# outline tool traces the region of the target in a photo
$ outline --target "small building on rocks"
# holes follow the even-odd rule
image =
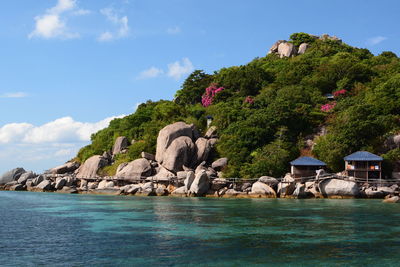
[[[295,160],[290,162],[291,166],[291,172],[292,176],[296,178],[314,176],[316,175],[316,171],[320,169],[326,169],[326,163],[317,159],[311,157],[303,156],[304,157],[300,157]]]
[[[382,174],[381,170],[383,158],[379,156],[369,152],[365,151],[359,151],[344,157],[345,165],[345,171],[348,176],[352,176],[357,178],[374,179],[382,179]]]

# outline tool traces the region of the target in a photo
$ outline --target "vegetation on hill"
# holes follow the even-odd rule
[[[298,33],[291,36],[293,43],[297,46],[306,39],[311,44],[305,54],[289,58],[280,58],[275,53],[256,59],[245,65],[224,68],[212,74],[207,74],[200,70],[194,71],[185,81],[173,101],[149,101],[139,106],[136,112],[121,119],[116,119],[111,122],[109,127],[98,132],[92,136],[92,143],[79,151],[76,159],[83,161],[91,156],[111,149],[115,139],[120,135],[136,141],[128,148],[128,153],[119,155],[117,160],[121,162],[133,160],[143,151],[154,153],[158,131],[166,125],[178,121],[193,123],[202,131],[206,131],[206,116],[212,116],[220,136],[216,156],[229,158],[229,164],[224,174],[231,177],[256,177],[262,175],[280,176],[289,170],[289,162],[300,155],[312,155],[326,162],[333,172],[343,170],[343,157],[358,150],[365,150],[383,155],[388,171],[393,167],[393,163],[400,160],[399,149],[386,149],[383,145],[387,137],[400,132],[400,60],[393,52],[384,52],[376,57],[366,49],[355,48],[338,41],[315,39],[304,33]],[[315,135],[313,148],[304,145],[305,136]],[[315,136],[323,126],[328,132],[320,136]],[[331,101],[324,95],[332,94],[336,97]]]

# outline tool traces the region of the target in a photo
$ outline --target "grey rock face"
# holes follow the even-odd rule
[[[59,178],[56,180],[55,189],[57,190],[61,190],[66,184],[67,180],[64,178]]]
[[[60,174],[71,173],[75,171],[80,165],[79,163],[75,162],[68,162],[64,164],[56,167],[49,170],[50,173],[55,174]]]
[[[176,176],[173,173],[161,166],[158,171],[156,175],[152,177],[147,178],[150,179],[152,178],[159,181],[169,181],[170,179],[171,178]]]
[[[213,162],[211,166],[212,166],[213,169],[217,171],[221,171],[227,166],[228,162],[228,158],[221,158]]]
[[[133,161],[129,163],[118,172],[116,174],[117,177],[123,178],[126,180],[134,180],[139,179],[142,177],[147,177],[152,174],[151,173],[151,167],[150,163],[147,159],[143,158],[141,158]]]
[[[184,181],[184,186],[186,187],[187,191],[189,191],[192,184],[195,178],[195,175],[193,171],[189,171],[186,176],[186,179]]]
[[[79,168],[77,175],[78,178],[94,178],[98,176],[97,173],[99,169],[107,165],[107,161],[101,156],[97,155],[95,155],[86,160],[83,165]]]
[[[24,185],[28,179],[31,179],[35,177],[35,174],[32,172],[28,172],[24,173],[19,177],[18,182],[19,184],[23,184]]]
[[[256,181],[252,186],[252,188],[250,194],[255,195],[261,195],[269,197],[276,198],[276,192],[269,186],[261,182]]]
[[[298,51],[299,56],[300,54],[304,54],[308,48],[310,46],[306,43],[301,43],[303,44],[300,44]]]
[[[5,173],[1,176],[0,177],[0,184],[5,184],[9,182],[18,180],[22,174],[26,172],[23,168],[15,168]]]
[[[175,172],[183,170],[183,165],[190,166],[192,162],[193,156],[195,152],[195,146],[191,138],[186,136],[182,136],[177,138],[173,141],[165,151],[163,155],[163,161],[161,164],[162,166],[170,171]]]
[[[180,187],[171,192],[171,195],[182,196],[186,196],[188,191],[187,192],[187,188],[185,186],[181,186],[183,187]]]
[[[268,185],[268,186],[272,187],[278,184],[279,182],[276,178],[268,176],[263,176],[258,179],[258,182],[261,182]]]
[[[184,136],[189,137],[191,140],[193,136],[193,131],[191,125],[189,125],[183,122],[176,122],[165,127],[160,131],[157,139],[156,154],[156,161],[160,163],[161,164],[164,160],[164,156],[165,152],[167,149],[176,138]]]
[[[196,175],[194,180],[190,187],[189,193],[192,194],[194,194],[196,196],[203,196],[208,191],[210,186],[209,179],[205,171],[202,171],[197,174]]]
[[[318,186],[321,193],[323,195],[328,197],[333,196],[338,196],[353,197],[358,196],[360,192],[358,187],[356,183],[352,181],[347,181],[336,179],[328,179],[321,181]]]
[[[11,186],[9,190],[12,191],[24,191],[26,190],[26,186],[22,184],[18,184]]]
[[[114,182],[112,181],[102,180],[98,185],[97,189],[101,190],[102,189],[113,188],[114,186]]]
[[[42,175],[40,175],[32,180],[32,186],[36,186],[39,185],[43,180],[44,182],[44,176]]]
[[[145,152],[141,152],[141,157],[148,160],[153,161],[155,160],[155,155]]]
[[[277,193],[282,197],[289,195],[290,195],[294,192],[295,188],[295,181],[293,177],[292,178],[290,174],[286,174],[284,178],[282,180],[278,185]]]
[[[383,201],[383,202],[388,203],[400,203],[400,197],[398,196],[394,196],[389,198],[388,198],[384,200]]]
[[[283,40],[277,40],[279,41],[275,42],[269,50],[268,54],[273,53],[278,53],[278,48],[281,43],[286,42]]]
[[[297,52],[295,46],[291,43],[285,42],[283,42],[279,44],[278,49],[278,53],[280,57],[281,58],[286,57],[290,57],[296,55]]]
[[[203,161],[206,161],[210,152],[212,148],[211,144],[208,139],[201,137],[197,139],[195,144],[197,152],[196,164]]]
[[[51,182],[48,180],[43,180],[41,183],[36,186],[37,188],[42,190],[45,191],[51,191],[53,188]]]
[[[124,136],[119,136],[115,141],[112,152],[113,155],[116,155],[120,153],[127,148],[129,144],[128,139]]]

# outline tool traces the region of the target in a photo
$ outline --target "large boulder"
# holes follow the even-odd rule
[[[195,144],[196,146],[197,154],[196,163],[199,163],[208,159],[208,156],[213,148],[211,143],[208,139],[201,137],[197,139]]]
[[[227,166],[228,162],[228,158],[221,158],[213,162],[211,166],[212,166],[213,169],[217,171],[221,171]]]
[[[79,169],[80,164],[76,162],[68,162],[64,164],[53,168],[48,171],[52,174],[61,174],[70,173],[74,172],[78,167]]]
[[[86,160],[82,166],[79,169],[76,176],[79,178],[93,178],[98,176],[97,173],[99,169],[107,165],[107,160],[105,160],[102,156],[96,155],[95,155]]]
[[[37,188],[43,191],[49,191],[53,190],[53,187],[50,181],[48,180],[43,180],[41,183],[36,186],[36,188]]]
[[[189,191],[193,182],[195,178],[195,175],[193,171],[189,171],[188,173],[187,171],[186,179],[184,181],[184,186],[186,187],[187,191]]]
[[[0,184],[5,184],[9,182],[18,180],[22,174],[26,172],[23,168],[15,168],[5,173],[1,176],[0,177]]]
[[[128,139],[124,136],[119,136],[121,137],[117,137],[113,146],[112,154],[115,155],[119,154],[120,153],[127,148],[129,144]]]
[[[354,197],[358,196],[360,192],[359,188],[356,183],[357,182],[351,181],[347,181],[333,178],[331,179],[326,179],[320,182],[318,186],[319,190],[324,197]]]
[[[158,171],[157,174],[151,177],[147,178],[147,180],[164,181],[170,181],[171,178],[175,177],[175,174],[173,173],[161,166]]]
[[[116,176],[125,180],[135,180],[140,179],[143,177],[147,177],[152,174],[151,173],[152,169],[150,163],[147,159],[143,158],[142,158],[132,161],[116,173]]]
[[[163,155],[163,160],[161,164],[162,166],[170,171],[175,173],[179,171],[183,170],[183,165],[188,166],[192,164],[193,160],[193,156],[195,153],[195,146],[191,138],[186,136],[181,136],[172,141],[172,142],[165,151]]]
[[[31,179],[35,177],[35,174],[31,171],[29,172],[23,173],[19,178],[18,180],[17,180],[19,184],[23,184],[24,185],[28,179]]]
[[[295,180],[290,174],[286,174],[285,176],[278,185],[277,192],[280,197],[284,197],[292,194],[294,191],[296,187]]]
[[[183,187],[180,187],[171,192],[171,195],[180,196],[186,196],[188,191],[186,187],[185,186],[181,186]]]
[[[209,190],[210,186],[209,178],[206,173],[205,171],[202,171],[197,174],[196,174],[195,178],[192,183],[190,187],[189,193],[194,195],[197,196],[203,196]]]
[[[258,182],[261,182],[268,185],[268,186],[272,187],[276,186],[279,182],[276,178],[268,176],[263,176],[258,179]]]
[[[44,182],[44,176],[42,175],[40,175],[38,176],[32,180],[32,186],[36,186],[39,185],[43,180]]]
[[[279,41],[275,42],[269,50],[268,54],[273,53],[278,53],[278,48],[281,43],[286,42],[283,40],[277,40]]]
[[[176,138],[183,136],[189,137],[191,140],[193,136],[193,131],[192,126],[187,124],[183,122],[177,122],[172,124],[168,125],[161,130],[160,131],[157,139],[156,154],[156,161],[160,163],[163,163],[164,157],[164,155],[167,149]]]
[[[278,49],[278,53],[280,57],[281,58],[286,57],[290,57],[296,55],[297,52],[295,46],[291,43],[287,42],[283,42],[279,44]]]
[[[114,182],[112,181],[103,180],[98,184],[97,189],[101,190],[109,188],[113,188],[114,186]]]
[[[252,186],[252,187],[251,191],[249,195],[263,197],[276,198],[276,192],[269,186],[261,182],[256,181]]]
[[[304,54],[308,48],[310,46],[306,43],[301,43],[303,44],[300,44],[298,51],[299,56],[300,54]]]
[[[26,186],[21,184],[17,184],[12,186],[8,189],[11,191],[24,191],[26,190]]]
[[[383,202],[388,203],[400,203],[400,197],[398,196],[394,196],[383,200]]]
[[[59,177],[61,178],[57,178],[56,181],[55,188],[56,190],[60,190],[66,185],[67,181],[67,179],[62,177],[63,178]]]

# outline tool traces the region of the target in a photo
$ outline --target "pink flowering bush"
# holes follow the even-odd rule
[[[254,103],[254,99],[250,96],[247,96],[244,101],[246,103],[250,104],[250,105]]]
[[[202,105],[205,107],[207,107],[211,105],[216,94],[220,92],[225,89],[222,87],[216,87],[218,86],[214,83],[213,82],[210,86],[205,89],[205,92],[202,97]]]
[[[334,97],[337,97],[345,95],[347,92],[347,90],[344,89],[336,91],[333,93]]]
[[[333,103],[329,103],[321,106],[320,110],[324,112],[328,112],[332,110],[336,105],[336,102],[331,102]]]

